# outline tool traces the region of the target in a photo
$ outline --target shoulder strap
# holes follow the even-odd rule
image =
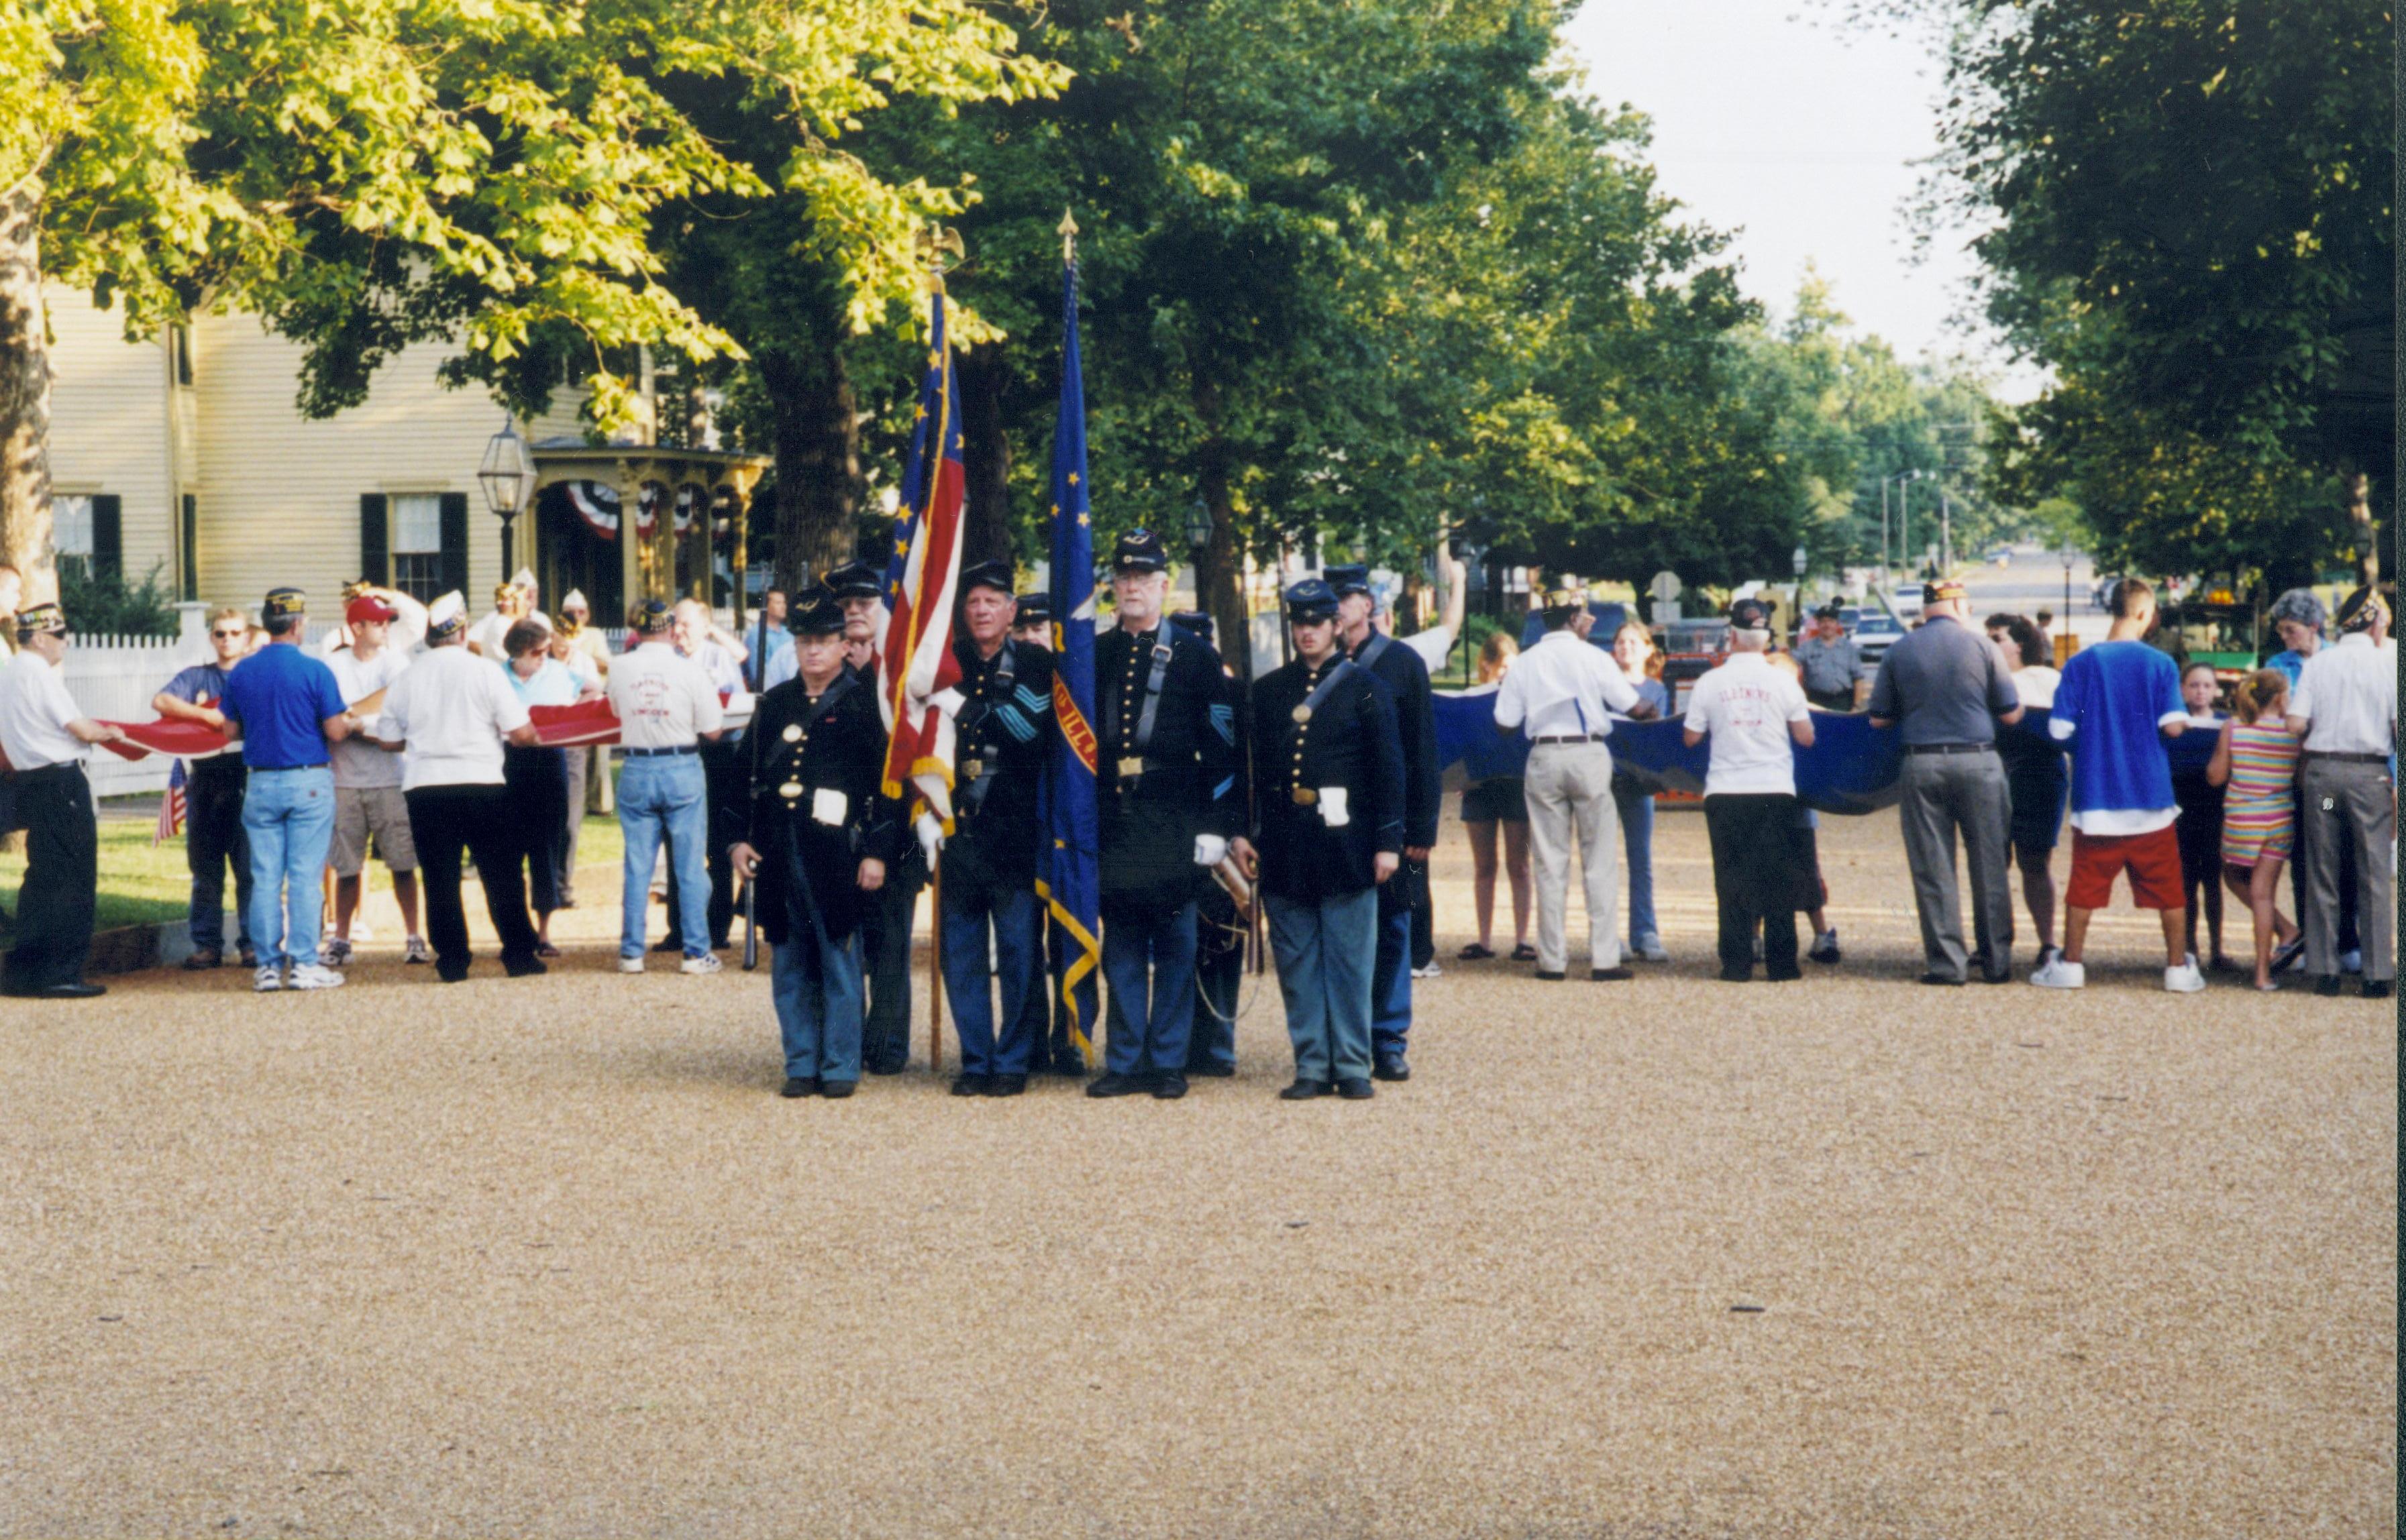
[[[1365,669],[1373,667],[1388,647],[1393,644],[1393,639],[1386,634],[1374,630],[1371,635],[1365,643],[1354,659]]]
[[[1165,619],[1153,645],[1152,668],[1145,688],[1145,696],[1131,748],[1135,755],[1141,756],[1147,753],[1155,728],[1160,697],[1174,654],[1174,646],[1180,632]]]
[[[1340,658],[1322,677],[1302,703],[1308,720],[1321,710],[1329,696],[1340,682],[1350,677],[1359,665],[1352,660]],[[1299,733],[1302,722],[1291,721],[1281,737],[1290,744]]]

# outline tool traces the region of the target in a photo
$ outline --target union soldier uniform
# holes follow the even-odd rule
[[[1048,905],[1039,897],[1036,925],[1043,940],[1044,960],[1041,973],[1032,981],[1023,1007],[1024,1027],[1031,1046],[1029,1071],[1083,1077],[1085,1067],[1081,1054],[1069,1041],[1069,1018],[1059,1000],[1059,982],[1067,968],[1062,933],[1053,922]],[[1011,633],[1015,640],[1024,641],[1051,656],[1053,637],[1050,595],[1040,591],[1018,595]]]
[[[912,930],[917,895],[929,877],[924,850],[915,838],[899,841],[884,886],[870,898],[862,922],[861,943],[868,977],[863,1053],[869,1073],[896,1074],[907,1067],[913,992],[911,973]],[[826,595],[842,608],[845,601],[884,598],[883,571],[857,560],[830,569],[825,579]],[[876,639],[854,639],[847,627],[847,668],[870,691],[873,705],[876,687]]]
[[[1202,883],[1197,901],[1197,939],[1194,1024],[1185,1066],[1187,1074],[1226,1079],[1236,1073],[1235,1029],[1242,981],[1246,930],[1234,898],[1217,881]],[[1245,764],[1245,686],[1229,675],[1224,659],[1219,659],[1223,695],[1238,728],[1237,764]],[[1173,613],[1170,623],[1216,649],[1214,622],[1205,611]]]
[[[1436,842],[1441,791],[1432,691],[1426,665],[1414,651],[1375,629],[1351,653],[1354,662],[1379,678],[1392,691],[1404,769],[1404,846],[1429,848]],[[1374,971],[1373,1046],[1377,1078],[1398,1081],[1409,1078],[1406,1052],[1411,1021],[1410,951],[1413,895],[1426,878],[1421,864],[1408,861],[1395,879],[1379,888],[1379,948]],[[1326,566],[1323,576],[1337,597],[1371,593],[1366,565]]]
[[[1034,1055],[1027,996],[1040,992],[1042,966],[1034,882],[1045,835],[1038,795],[1053,735],[1051,654],[1005,636],[990,658],[965,631],[954,639],[964,703],[956,716],[955,830],[942,846],[940,914],[942,968],[963,1059],[955,1095],[1012,1095],[1023,1089]],[[962,591],[984,586],[1008,595],[1011,572],[1007,563],[983,563],[962,574]],[[989,991],[1000,983],[998,1009]]]
[[[1192,1024],[1197,891],[1205,879],[1198,857],[1215,865],[1236,823],[1234,724],[1215,655],[1198,640],[1164,621],[1139,634],[1116,627],[1097,643],[1097,775],[1102,968],[1110,987],[1105,1075],[1088,1087],[1091,1095],[1112,1095],[1148,1089],[1164,1097],[1182,1095]],[[1156,536],[1140,530],[1120,539],[1113,570],[1123,574],[1166,572],[1168,560]]]
[[[782,1035],[788,1095],[849,1095],[862,1072],[863,993],[862,926],[878,898],[858,886],[863,859],[890,860],[901,835],[899,805],[879,796],[886,733],[870,685],[842,671],[816,697],[799,677],[774,686],[760,700],[748,738],[744,840],[760,856],[754,879],[758,924],[772,947],[772,994]],[[798,634],[831,635],[841,630],[841,615],[829,596],[797,599],[787,624]]]
[[[0,751],[6,751],[14,822],[26,831],[26,858],[12,947],[0,972],[0,991],[13,996],[72,998],[100,995],[104,988],[83,982],[96,909],[96,823],[92,798],[82,765],[86,745],[68,727],[80,719],[59,667],[26,644],[35,636],[65,635],[68,623],[57,604],[28,606],[15,617],[20,652],[0,672]]]
[[[1343,657],[1341,644],[1317,668],[1299,657],[1267,675],[1252,688],[1253,841],[1259,855],[1259,883],[1296,1064],[1293,1099],[1343,1089],[1352,1097],[1368,1095],[1373,1067],[1373,971],[1378,954],[1379,897],[1375,857],[1384,852],[1401,858],[1404,835],[1404,765],[1394,707],[1387,687],[1360,664]],[[1287,590],[1289,621],[1334,622],[1337,599],[1325,582],[1307,579]]]

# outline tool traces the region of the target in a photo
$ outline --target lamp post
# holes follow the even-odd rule
[[[489,440],[477,475],[490,511],[502,521],[502,571],[506,579],[515,569],[512,521],[531,502],[537,477],[527,441],[517,432],[514,420],[505,417],[504,428]],[[633,522],[627,509],[621,509],[621,522],[630,534]]]
[[[1187,510],[1184,527],[1191,549],[1199,553],[1209,545],[1213,527],[1212,512],[1206,501],[1198,494]]]

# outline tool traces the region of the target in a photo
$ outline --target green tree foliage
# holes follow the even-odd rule
[[[2375,548],[2364,475],[2387,476],[2394,453],[2392,16],[2385,0],[1943,0],[1953,38],[1946,129],[1952,192],[1988,231],[1975,245],[1988,270],[1988,312],[2020,346],[2055,369],[2059,388],[2017,424],[2017,486],[2079,495],[2102,538],[2178,571],[2182,531],[2218,528],[2223,550],[2241,568],[2267,569],[2293,556],[2287,543],[2330,527],[2292,505],[2310,485],[2346,495],[2360,557],[2370,565]],[[2215,508],[2178,506],[2203,495]]]

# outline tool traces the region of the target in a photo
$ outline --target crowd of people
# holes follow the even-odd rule
[[[875,694],[882,579],[853,562],[795,595],[771,591],[747,641],[723,632],[700,602],[635,604],[624,651],[610,653],[574,592],[548,617],[524,573],[474,623],[457,593],[428,603],[361,582],[314,649],[298,589],[210,615],[210,657],[164,682],[158,713],[224,732],[236,747],[195,761],[189,792],[192,970],[224,967],[227,939],[261,993],[340,986],[369,859],[387,867],[406,929],[403,957],[457,982],[474,963],[460,892],[472,861],[509,976],[545,972],[552,914],[573,904],[574,847],[590,793],[614,806],[625,841],[618,968],[639,974],[661,952],[687,975],[719,972],[741,892],[767,941],[789,1096],[840,1096],[908,1063],[911,922],[919,889],[938,874],[935,926],[961,1055],[955,1095],[1015,1095],[1035,1073],[1086,1077],[1089,1095],[1182,1096],[1192,1075],[1230,1075],[1248,905],[1265,920],[1295,1063],[1286,1096],[1363,1098],[1408,1077],[1413,980],[1430,974],[1425,865],[1437,833],[1440,770],[1424,638],[1396,639],[1366,567],[1332,565],[1283,593],[1292,659],[1245,686],[1215,650],[1208,615],[1166,614],[1169,561],[1157,537],[1137,530],[1111,554],[1112,623],[1097,640],[1094,714],[1104,1023],[1078,1019],[1085,937],[1039,897],[1044,779],[1058,734],[1050,616],[998,561],[959,575],[954,818],[938,852],[885,782],[886,736]],[[2013,979],[2013,867],[2040,944],[2031,984],[2081,988],[2090,921],[2126,873],[2137,905],[2161,912],[2168,990],[2203,989],[2195,925],[2218,960],[2225,887],[2254,919],[2257,987],[2298,961],[2327,994],[2358,968],[2367,996],[2393,989],[2395,659],[2379,595],[2352,596],[2329,647],[2312,595],[2285,595],[2273,615],[2288,649],[2241,683],[2230,717],[2215,712],[2215,683],[2146,643],[2156,600],[2144,581],[2116,586],[2110,636],[2057,669],[2044,634],[2017,615],[1970,625],[1960,585],[1928,584],[1921,622],[1871,669],[1828,610],[1786,651],[1762,600],[1730,605],[1727,657],[1693,682],[1679,718],[1682,742],[1701,746],[1722,980],[1789,979],[1841,956],[1795,760],[1834,712],[1897,734],[1901,819],[1930,985]],[[1574,851],[1583,868],[1589,980],[1621,983],[1667,956],[1653,912],[1650,784],[1614,762],[1613,723],[1664,717],[1674,707],[1649,629],[1633,620],[1600,638],[1583,591],[1546,593],[1525,650],[1499,632],[1479,654],[1497,735],[1470,753],[1462,812],[1474,854],[1478,937],[1462,957],[1493,958],[1495,883],[1509,880],[1516,959],[1550,982],[1570,977],[1567,892]],[[96,855],[83,752],[121,733],[78,712],[60,673],[69,619],[50,603],[15,616],[21,655],[0,674],[0,731],[10,817],[29,837],[20,919],[0,984],[11,995],[83,998]],[[618,750],[544,744],[530,712],[607,699]],[[2210,763],[2176,785],[2164,743],[2189,730],[2218,735]],[[2073,849],[2059,940],[2050,858],[2068,801]],[[665,845],[667,936],[649,937],[652,873]],[[1972,886],[1973,940],[1961,933],[1958,845]],[[2297,921],[2278,907],[2286,862]]]

